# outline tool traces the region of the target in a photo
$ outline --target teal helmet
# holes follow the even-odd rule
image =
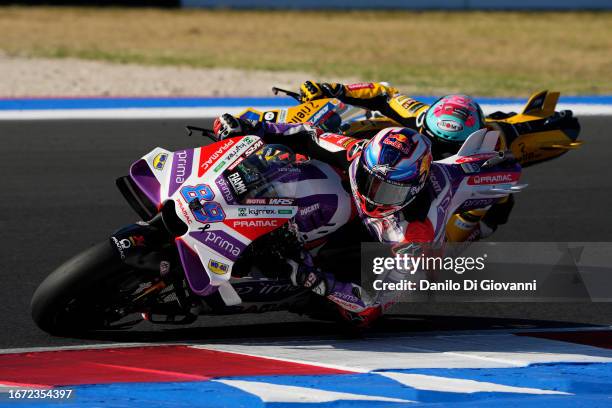
[[[485,126],[483,113],[479,105],[471,97],[464,95],[448,95],[441,98],[429,107],[420,121],[421,131],[429,136],[435,141],[439,141],[461,145],[471,134]]]

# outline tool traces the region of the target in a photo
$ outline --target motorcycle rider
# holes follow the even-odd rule
[[[370,140],[361,140],[324,132],[307,124],[255,123],[225,114],[215,121],[214,130],[219,139],[248,134],[253,134],[262,137],[265,142],[287,145],[296,152],[325,162],[348,173],[354,205],[361,220],[371,235],[379,242],[391,244],[394,253],[419,251],[419,243],[438,243],[444,241],[445,225],[437,221],[439,208],[450,205],[450,200],[441,198],[442,188],[450,182],[438,169],[433,184],[430,179],[430,167],[432,159],[430,139],[411,129],[399,127],[384,129]],[[292,276],[294,283],[308,288],[340,305],[342,314],[359,325],[367,325],[379,316],[386,305],[374,302],[368,298],[359,286],[352,283],[336,281],[333,275],[326,273],[315,267],[311,256],[305,254],[294,269]]]
[[[369,110],[376,111],[406,127],[417,130],[422,134],[428,136],[432,143],[432,153],[435,161],[456,153],[468,136],[478,130],[485,127],[485,117],[479,104],[470,96],[455,94],[447,95],[440,98],[430,106],[401,93],[395,88],[383,83],[360,83],[344,85],[339,83],[319,83],[307,80],[300,87],[300,98],[302,103],[323,98],[336,98],[348,104],[362,107]],[[514,204],[512,196],[501,200],[486,211],[480,210],[463,214],[463,218],[476,221],[480,218],[478,234],[483,238],[492,234],[498,226],[506,223]]]
[[[479,105],[470,96],[454,94],[443,96],[431,105],[426,104],[401,93],[397,89],[382,83],[361,83],[345,85],[338,83],[319,83],[312,81],[305,81],[300,88],[300,98],[302,103],[323,98],[336,98],[345,103],[381,113],[401,125],[418,131],[431,139],[434,161],[456,152],[469,135],[485,126],[483,113]]]

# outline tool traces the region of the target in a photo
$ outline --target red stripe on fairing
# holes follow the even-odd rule
[[[601,331],[574,331],[552,332],[539,332],[519,333],[516,335],[548,339],[562,341],[591,346],[609,349],[612,349],[612,331],[608,330],[603,330]]]
[[[289,362],[212,350],[191,348],[187,346],[149,346],[145,347],[51,351],[0,355],[0,384],[30,384],[37,386],[143,382],[176,382],[201,381],[216,377],[266,375],[317,375],[350,373],[345,371],[312,365]]]

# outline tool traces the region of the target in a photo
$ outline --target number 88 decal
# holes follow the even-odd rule
[[[211,200],[214,198],[214,193],[207,184],[201,184],[196,186],[184,186],[181,190],[181,194],[187,203],[191,203],[193,200],[197,200],[201,204],[200,208],[191,208],[194,217],[201,223],[211,223],[223,221],[225,218],[225,214],[220,204]]]

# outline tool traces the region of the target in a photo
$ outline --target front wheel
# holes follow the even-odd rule
[[[142,283],[139,276],[135,276],[132,268],[122,263],[108,241],[99,244],[77,255],[60,266],[43,281],[34,293],[31,303],[32,318],[42,330],[55,335],[65,335],[99,329],[109,328],[110,323],[120,320],[127,314],[126,305],[122,305],[125,295],[131,292]]]

